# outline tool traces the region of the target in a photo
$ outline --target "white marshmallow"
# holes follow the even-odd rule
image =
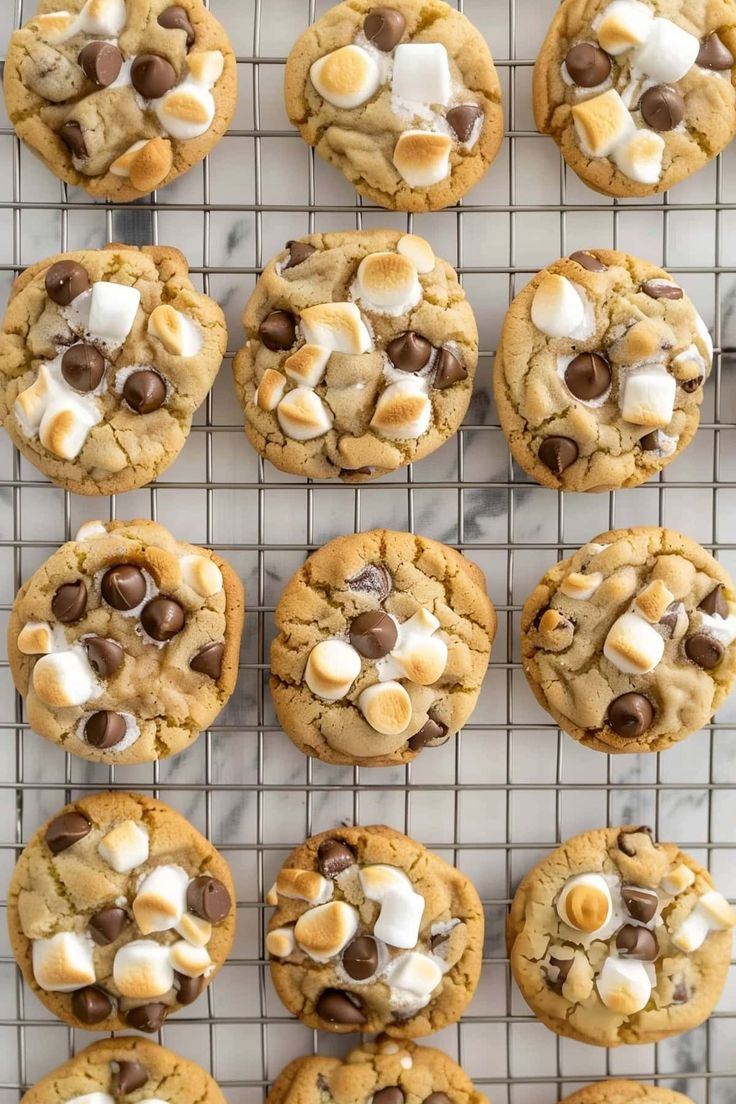
[[[694,884],[695,880],[695,874],[689,867],[684,864],[680,864],[666,876],[662,878],[661,885],[665,892],[673,896],[677,896]]]
[[[367,899],[378,903],[382,902],[387,892],[392,891],[403,892],[407,894],[414,892],[411,880],[401,869],[383,864],[374,864],[362,868],[359,872],[359,880],[364,895]]]
[[[633,66],[655,81],[662,83],[673,83],[682,79],[694,65],[700,49],[699,39],[666,18],[655,18],[645,41],[633,53]]]
[[[428,998],[440,983],[443,975],[438,963],[431,957],[420,952],[411,952],[398,956],[391,962],[390,967],[386,972],[386,977],[391,987],[411,993],[415,996]]]
[[[364,258],[359,265],[356,282],[356,297],[362,302],[364,309],[397,317],[408,312],[421,301],[423,293],[415,265],[407,258],[392,252],[372,253]]]
[[[31,385],[19,393],[14,404],[15,415],[25,432],[30,434],[36,431],[40,425],[44,414],[50,404],[64,395],[64,391],[49,369],[48,364],[42,364],[34,381]]]
[[[667,610],[675,600],[674,594],[669,589],[660,579],[656,579],[651,582],[638,593],[633,603],[634,611],[655,626],[659,623]]]
[[[35,980],[42,990],[49,992],[71,992],[95,983],[96,978],[93,957],[93,944],[90,936],[71,932],[61,932],[49,938],[32,941],[32,963]]]
[[[389,889],[384,895],[379,915],[374,926],[374,936],[390,946],[403,949],[411,949],[415,947],[419,937],[421,922],[426,902],[422,896],[414,892],[407,893],[406,890]]]
[[[358,706],[369,725],[376,731],[384,735],[398,735],[404,731],[411,721],[412,711],[411,701],[406,690],[400,683],[393,681],[377,683],[363,690],[358,699]]]
[[[615,958],[609,957],[605,961],[596,982],[598,993],[603,1004],[612,1011],[625,1015],[632,1015],[646,1007],[652,991],[652,983],[645,964],[641,961],[624,958]]]
[[[98,281],[92,286],[89,304],[89,319],[87,325],[89,336],[112,348],[117,348],[124,343],[132,328],[140,305],[141,295],[137,288],[107,281]]]
[[[676,395],[677,384],[675,378],[660,368],[644,369],[626,375],[621,401],[622,416],[628,423],[655,428],[666,428],[672,420]]]
[[[394,53],[394,62],[392,80],[392,94],[399,99],[411,103],[447,106],[451,95],[451,77],[447,49],[441,43],[402,43],[397,46]]]
[[[194,357],[201,351],[204,341],[201,329],[188,315],[167,304],[160,304],[150,315],[147,328],[149,334],[161,342],[168,353],[185,358]]]
[[[125,873],[146,862],[149,852],[149,837],[146,829],[132,820],[128,820],[118,824],[105,835],[98,845],[98,853],[117,873]]]
[[[106,536],[107,530],[103,522],[96,520],[91,520],[82,524],[75,534],[75,541],[80,542],[84,542]]]
[[[310,653],[305,670],[304,680],[312,693],[323,700],[334,701],[343,699],[349,692],[355,679],[359,676],[362,664],[360,656],[350,644],[336,639],[328,639],[317,644]]]
[[[285,958],[291,955],[295,949],[296,945],[294,930],[291,926],[274,929],[267,934],[266,939],[266,949],[269,955],[279,958]]]
[[[280,372],[271,368],[267,368],[264,373],[254,395],[254,402],[261,409],[268,412],[275,410],[283,397],[287,384],[287,378]]]
[[[452,149],[452,141],[449,135],[420,130],[407,130],[401,134],[394,149],[393,164],[407,184],[412,188],[430,187],[445,180],[450,170],[450,156]]]
[[[332,414],[318,395],[308,387],[297,387],[286,394],[278,404],[277,415],[280,427],[285,435],[297,441],[308,441],[322,436],[331,429],[334,419]]]
[[[355,908],[343,901],[333,901],[309,910],[301,915],[297,921],[294,930],[296,942],[309,957],[318,963],[326,963],[339,954],[355,936],[359,923],[359,914]]]
[[[700,948],[709,934],[714,931],[726,931],[736,926],[736,913],[723,896],[713,889],[700,897],[693,910],[672,936],[672,940],[678,948],[687,953],[692,953]]]
[[[160,99],[154,102],[154,109],[161,125],[168,135],[178,140],[190,140],[200,136],[209,130],[215,115],[216,108],[214,98],[209,90],[190,77],[187,78],[168,92]]]
[[[720,641],[727,648],[736,638],[736,616],[730,614],[726,619],[715,615],[710,615],[698,610],[697,616],[699,628]]]
[[[33,667],[32,679],[33,688],[38,698],[47,705],[57,708],[80,706],[95,697],[99,696],[100,687],[94,672],[82,648],[43,655]]]
[[[429,611],[423,608],[402,624],[398,625],[398,636],[392,652],[378,661],[376,665],[380,681],[384,682],[399,678],[406,678],[418,685],[430,686],[441,677],[447,664],[448,649],[444,640],[434,635],[440,627],[440,621]]]
[[[65,1104],[116,1104],[114,1098],[107,1093],[95,1091],[91,1093],[82,1095],[65,1102]]]
[[[396,247],[399,254],[409,259],[414,265],[419,274],[428,274],[434,270],[436,263],[436,259],[432,248],[426,240],[414,234],[405,234],[398,242]]]
[[[279,873],[275,886],[276,893],[289,899],[304,900],[313,905],[324,904],[332,898],[334,889],[333,882],[317,872],[284,867]],[[278,896],[274,903],[278,904]]]
[[[635,0],[615,0],[601,12],[592,25],[597,35],[600,46],[608,53],[614,56],[618,56],[644,43],[652,30],[653,12],[646,5]]]
[[[68,396],[51,403],[45,411],[38,430],[39,439],[42,445],[55,455],[63,459],[72,460],[76,458],[83,448],[91,428],[101,421],[102,416],[99,410],[88,402]]]
[[[637,182],[647,184],[657,184],[661,177],[665,142],[661,135],[647,129],[639,129],[615,148],[611,155],[614,162],[624,175]]]
[[[531,307],[531,318],[535,327],[547,336],[555,338],[570,337],[584,324],[585,318],[584,304],[574,285],[564,276],[550,273],[545,276],[536,290]]]
[[[381,83],[381,70],[376,60],[363,47],[351,44],[340,48],[318,59],[310,68],[310,78],[319,95],[329,103],[339,108],[350,109],[360,106],[373,96]]]
[[[209,89],[213,88],[222,75],[224,68],[225,57],[220,50],[189,52],[187,59],[187,63],[191,79]]]
[[[38,29],[43,38],[51,44],[58,44],[66,41],[79,31],[79,17],[67,11],[60,11],[36,15],[32,22]]]
[[[168,951],[172,967],[179,973],[191,978],[200,977],[212,972],[213,963],[205,946],[195,946],[184,939],[173,944]]]
[[[51,653],[54,647],[53,634],[51,628],[47,623],[35,622],[28,622],[21,629],[16,641],[18,649],[23,655],[45,655]]]
[[[705,345],[708,352],[709,362],[712,363],[714,351],[714,346],[712,337],[702,317],[696,313],[695,322],[696,332]]]
[[[644,674],[654,669],[661,661],[664,651],[664,640],[654,627],[634,612],[626,612],[615,621],[608,634],[603,648],[604,656],[621,671],[628,674]]]
[[[221,571],[215,562],[209,557],[191,554],[182,556],[180,561],[183,582],[203,598],[211,597],[221,592],[223,588],[223,579]]]
[[[126,0],[87,0],[79,16],[79,29],[90,35],[118,36],[125,26],[127,21]]]
[[[306,344],[302,346],[285,361],[284,368],[286,375],[297,383],[307,387],[314,388],[321,382],[331,355],[331,350],[317,345]]]
[[[688,348],[673,358],[672,364],[678,367],[690,364],[694,365],[696,372],[706,373],[706,363],[699,350],[695,344],[691,344]]]
[[[598,873],[590,872],[571,877],[565,884],[559,896],[556,907],[560,919],[568,926],[592,936],[605,929],[610,920],[613,908],[610,890],[603,876]]]
[[[189,877],[186,871],[177,864],[157,866],[142,881],[132,905],[133,913],[140,931],[144,935],[173,929],[179,924],[186,910],[186,895]]]
[[[356,305],[347,303],[328,303],[305,308],[301,313],[301,323],[305,341],[309,344],[321,346],[333,352],[355,355],[373,351],[372,339]]]
[[[109,170],[112,174],[124,178],[129,178],[132,166],[136,158],[135,155],[142,149],[148,145],[149,140],[140,140],[131,145],[127,151],[110,164]]]
[[[186,911],[179,921],[175,926],[175,930],[189,943],[199,947],[206,946],[212,935],[212,924],[208,921]]]
[[[411,376],[388,385],[379,397],[370,426],[389,440],[411,440],[420,438],[430,428],[432,413],[432,404],[427,392],[426,380]]]
[[[589,600],[604,581],[604,576],[599,571],[588,574],[577,572],[572,572],[564,579],[559,588],[560,592],[567,597],[577,600]]]
[[[574,105],[572,111],[574,123],[583,152],[589,157],[602,158],[609,156],[617,146],[635,130],[634,120],[619,93],[614,88]]]
[[[145,1000],[163,996],[172,989],[174,982],[174,969],[170,960],[169,947],[150,940],[137,940],[121,946],[116,953],[113,964],[113,979],[121,995],[130,999]]]

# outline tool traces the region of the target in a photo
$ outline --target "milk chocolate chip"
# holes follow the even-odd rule
[[[570,255],[570,260],[576,263],[586,270],[592,272],[597,273],[607,271],[607,266],[600,261],[592,254],[586,251],[577,251]]]
[[[316,1003],[316,1011],[318,1016],[328,1022],[339,1025],[363,1025],[366,1021],[361,1000],[353,994],[334,989],[325,989]]]
[[[45,289],[50,299],[59,306],[67,306],[75,299],[90,288],[90,280],[87,272],[78,262],[68,260],[58,262],[50,267],[45,276]]]
[[[654,709],[650,701],[642,695],[634,692],[629,692],[613,700],[609,706],[608,715],[608,722],[612,730],[621,737],[631,739],[641,736],[652,724],[654,717]]]
[[[172,5],[166,9],[159,15],[158,20],[159,25],[166,29],[173,30],[183,30],[186,34],[186,43],[187,47],[191,47],[195,41],[195,32],[186,9],[179,5]]]
[[[695,63],[702,68],[720,71],[731,69],[734,64],[734,57],[722,41],[717,33],[713,32],[702,39],[700,49]]]
[[[123,56],[120,50],[113,44],[102,41],[94,41],[86,45],[78,55],[78,62],[88,79],[101,88],[105,88],[113,84],[119,75],[123,64]]]
[[[352,849],[343,841],[335,839],[329,839],[320,844],[318,851],[318,861],[321,872],[325,877],[334,878],[340,873],[356,863],[356,856]]]
[[[72,993],[71,1006],[73,1015],[82,1023],[86,1025],[96,1024],[105,1020],[112,1014],[113,1006],[111,999],[102,989],[94,986],[89,986]]]
[[[152,369],[142,369],[129,375],[123,386],[123,398],[130,408],[139,415],[149,414],[159,409],[163,404],[166,398],[166,386],[161,376]]]
[[[446,119],[448,124],[454,132],[461,143],[465,143],[469,141],[478,120],[483,117],[483,110],[476,104],[464,104],[450,109],[446,114]]]
[[[167,642],[174,638],[182,629],[185,623],[185,614],[179,603],[172,599],[160,596],[153,599],[145,606],[141,613],[141,624],[148,635],[159,642]]]
[[[82,128],[78,122],[71,120],[64,123],[59,133],[61,139],[76,159],[83,160],[88,156],[88,153]]]
[[[659,947],[654,933],[645,927],[627,924],[620,928],[616,936],[616,946],[619,953],[622,957],[634,958],[645,961],[653,961],[657,958]]]
[[[222,882],[210,875],[200,875],[192,880],[187,887],[187,907],[189,911],[213,924],[221,922],[230,912],[232,905],[230,894]]]
[[[387,568],[379,564],[369,564],[352,577],[346,580],[346,586],[353,591],[375,595],[379,602],[383,602],[392,591],[392,578]]]
[[[451,1104],[450,1098],[443,1092],[433,1092],[424,1100],[423,1104]]]
[[[118,713],[110,711],[99,711],[92,714],[85,723],[84,732],[85,741],[92,746],[100,750],[108,749],[117,745],[123,740],[127,732],[127,726],[125,718]]]
[[[570,78],[578,87],[591,88],[601,85],[608,79],[612,66],[610,57],[604,50],[590,43],[581,43],[571,48],[566,57],[565,62]]]
[[[565,369],[565,383],[573,396],[583,401],[590,401],[599,398],[609,390],[612,376],[610,366],[603,356],[593,353],[583,353],[575,357]]]
[[[421,371],[428,363],[432,354],[432,345],[427,339],[414,332],[407,332],[392,340],[386,347],[386,354],[396,369],[409,373],[415,373]]]
[[[677,301],[682,299],[684,295],[683,289],[676,285],[665,281],[655,279],[647,281],[643,284],[641,289],[646,295],[655,300],[662,299]]]
[[[131,82],[136,91],[146,100],[159,99],[177,83],[177,75],[176,71],[169,61],[164,58],[154,54],[143,53],[137,55],[132,65],[130,74]]]
[[[205,987],[205,977],[190,978],[175,971],[175,980],[177,988],[177,997],[178,1003],[184,1006],[188,1006],[198,999]]]
[[[428,717],[421,729],[408,741],[409,748],[414,751],[418,751],[426,747],[436,747],[441,746],[448,741],[448,727],[429,716]]]
[[[296,339],[296,319],[291,313],[283,310],[277,310],[268,315],[260,325],[258,333],[263,344],[271,351],[284,351],[292,348]]]
[[[554,474],[559,475],[577,461],[579,453],[578,445],[568,437],[554,435],[543,439],[538,452],[539,460]]]
[[[718,639],[705,633],[696,633],[687,638],[685,642],[685,651],[688,658],[695,664],[705,670],[711,670],[718,666],[722,660],[725,652],[724,646]]]
[[[684,117],[684,102],[677,89],[670,85],[660,84],[649,89],[642,95],[639,107],[644,121],[655,131],[664,132],[672,130],[677,127]]]
[[[652,828],[642,825],[637,828],[620,832],[617,839],[617,846],[623,853],[629,857],[635,857],[638,852],[638,847],[634,837],[640,836],[648,837],[648,841],[645,846],[657,846],[654,842]]]
[[[128,1026],[145,1033],[154,1033],[162,1027],[169,1011],[168,1005],[158,1002],[151,1003],[129,1010],[125,1015],[125,1021]]]
[[[370,659],[379,659],[389,654],[395,646],[398,636],[398,632],[396,624],[388,614],[381,610],[365,612],[353,620],[350,629],[350,641],[352,645],[359,654]]]
[[[53,613],[56,619],[65,624],[71,624],[81,619],[86,611],[88,598],[87,587],[81,579],[72,583],[64,584],[56,591],[51,604]]]
[[[376,7],[371,10],[364,20],[363,30],[366,37],[375,47],[383,52],[391,52],[401,40],[406,26],[406,20],[403,14],[394,8],[384,7]]]
[[[128,1095],[143,1087],[150,1078],[147,1070],[139,1061],[120,1061],[116,1063],[117,1069],[113,1071],[112,1080],[112,1092],[119,1095]]]
[[[366,981],[374,975],[378,967],[379,957],[378,946],[375,939],[370,936],[359,936],[350,943],[343,952],[342,965],[349,977],[358,981]]]
[[[372,1100],[372,1104],[404,1104],[404,1094],[398,1086],[392,1086],[383,1088],[374,1094]]]
[[[286,243],[286,247],[289,251],[289,256],[287,262],[283,265],[282,270],[283,271],[299,266],[317,251],[316,248],[306,243],[295,240],[291,240]]]
[[[707,614],[713,616],[718,616],[725,619],[729,616],[729,607],[724,595],[724,585],[719,583],[701,602],[698,609]]]
[[[99,385],[103,377],[105,369],[105,360],[99,351],[93,346],[86,344],[77,344],[68,349],[63,356],[61,364],[62,375],[67,383],[77,391],[85,393],[95,390]]]
[[[467,371],[458,358],[447,348],[443,347],[440,351],[437,361],[433,385],[435,389],[443,390],[467,378]]]
[[[90,664],[101,677],[108,678],[115,674],[123,663],[124,653],[123,648],[115,641],[98,636],[87,637],[83,642]]]
[[[117,940],[129,922],[129,916],[125,909],[118,907],[109,907],[99,911],[90,918],[89,923],[90,934],[94,942],[100,946],[108,946]]]
[[[206,675],[215,681],[219,680],[221,674],[225,648],[224,643],[216,642],[205,646],[191,658],[189,666],[192,670]]]
[[[106,571],[102,579],[101,586],[102,596],[111,607],[120,611],[129,611],[137,607],[144,600],[146,593],[146,581],[142,572],[138,567],[128,564],[123,564],[112,567]]]
[[[661,447],[661,438],[659,430],[655,430],[640,438],[638,443],[640,448],[645,452],[652,451],[660,451]]]
[[[688,394],[694,394],[702,385],[704,381],[704,376],[698,376],[681,382],[681,386],[684,392]]]
[[[45,837],[45,842],[52,854],[57,855],[65,851],[87,836],[91,829],[91,823],[82,813],[71,811],[60,816],[51,822],[46,830]]]
[[[572,957],[560,960],[554,957],[550,957],[549,962],[549,966],[557,970],[557,976],[553,982],[548,975],[548,980],[550,987],[560,992],[572,966],[574,960]]]
[[[659,899],[656,892],[648,889],[630,886],[622,886],[622,898],[629,914],[633,919],[646,924],[656,915]]]

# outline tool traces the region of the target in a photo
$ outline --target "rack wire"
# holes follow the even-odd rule
[[[503,918],[519,877],[549,848],[578,830],[622,822],[646,822],[708,863],[725,893],[736,897],[733,704],[700,733],[662,755],[608,757],[583,749],[557,730],[526,689],[518,658],[518,614],[525,596],[550,562],[609,527],[657,523],[680,527],[736,568],[735,462],[736,394],[728,372],[736,351],[735,306],[736,152],[729,152],[671,195],[627,202],[596,197],[564,169],[554,144],[534,130],[530,99],[531,66],[556,0],[455,0],[491,42],[504,89],[508,133],[502,152],[485,181],[456,209],[414,219],[382,212],[356,199],[342,178],[305,148],[284,117],[280,89],[286,53],[297,34],[330,5],[312,0],[209,0],[213,12],[226,24],[238,55],[240,102],[233,128],[206,163],[149,201],[130,206],[92,203],[84,193],[60,185],[18,142],[5,118],[0,128],[0,278],[6,291],[22,267],[53,252],[115,241],[175,243],[188,254],[197,285],[223,302],[230,326],[230,356],[241,342],[239,315],[262,266],[288,237],[323,229],[399,226],[422,233],[457,267],[480,322],[482,352],[472,410],[455,439],[421,464],[367,487],[318,485],[281,475],[254,455],[244,438],[227,365],[201,411],[183,454],[154,486],[115,500],[82,500],[52,487],[3,440],[0,444],[0,609],[6,619],[18,584],[88,517],[149,516],[226,554],[246,580],[249,613],[237,695],[216,723],[187,753],[149,768],[107,769],[73,759],[29,731],[5,661],[0,662],[0,724],[5,750],[0,767],[0,884],[6,884],[18,852],[45,816],[78,793],[116,786],[160,795],[205,832],[232,863],[238,891],[239,935],[231,958],[201,1001],[166,1025],[160,1040],[211,1069],[232,1104],[255,1104],[287,1061],[306,1052],[345,1053],[351,1042],[310,1031],[284,1013],[270,985],[264,948],[264,892],[289,849],[308,835],[341,822],[385,822],[422,840],[472,877],[484,900],[488,930],[480,990],[463,1021],[428,1041],[455,1056],[495,1104],[550,1104],[590,1079],[626,1075],[680,1089],[700,1104],[736,1101],[736,976],[733,970],[718,1012],[699,1030],[658,1045],[605,1051],[557,1038],[536,1022],[512,985],[503,940]],[[268,653],[277,594],[306,554],[340,532],[379,525],[417,531],[457,546],[484,568],[499,615],[499,631],[481,703],[458,740],[399,770],[337,769],[304,759],[277,729],[268,694]],[[503,312],[536,269],[575,248],[617,246],[664,264],[691,293],[715,334],[717,355],[698,437],[687,453],[648,487],[605,495],[564,497],[534,486],[511,462],[491,402],[490,373]],[[57,1024],[23,985],[4,935],[0,951],[0,1104],[18,1101],[23,1089],[95,1036]],[[2,41],[34,12],[34,0],[6,0],[0,18]]]

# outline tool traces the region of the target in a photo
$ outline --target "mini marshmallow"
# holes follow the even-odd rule
[[[51,653],[54,647],[53,634],[51,628],[47,623],[35,622],[28,622],[21,629],[16,641],[18,649],[23,655],[45,655]]]
[[[310,653],[305,670],[304,680],[312,693],[323,700],[334,701],[343,699],[349,692],[355,679],[359,676],[362,664],[361,657],[353,647],[345,642],[335,639],[328,639],[317,644]]]
[[[567,597],[577,600],[588,600],[593,596],[604,580],[604,576],[599,571],[588,574],[577,572],[572,572],[564,579],[559,588],[560,592]]]
[[[614,88],[572,106],[572,115],[582,150],[586,155],[594,157],[608,157],[618,145],[635,130],[635,123],[621,96]]]
[[[132,908],[136,922],[142,934],[147,935],[152,933],[171,930],[179,924],[186,910],[186,894],[189,878],[187,872],[179,866],[171,864],[157,867],[144,878],[133,901]]]
[[[71,932],[61,932],[49,938],[32,940],[32,963],[34,978],[42,990],[49,992],[71,992],[95,983],[96,978],[93,957],[93,943],[89,936]]]
[[[672,420],[676,395],[677,384],[675,379],[665,371],[654,368],[634,372],[626,375],[621,402],[621,409],[624,420],[632,424],[646,426],[650,428],[666,428]]]
[[[272,930],[266,935],[266,949],[269,954],[277,958],[285,958],[291,955],[295,951],[296,943],[293,927],[283,927]]]
[[[98,281],[92,285],[89,309],[88,332],[91,338],[99,340],[112,348],[116,348],[123,344],[132,329],[140,304],[141,295],[138,289],[127,285],[105,281]]]
[[[331,350],[318,345],[304,344],[284,362],[284,371],[289,378],[306,387],[314,388],[321,382],[331,355]]]
[[[448,57],[446,47],[439,43],[402,43],[397,46],[395,52],[392,79],[392,92],[394,97],[412,103],[447,106],[451,95],[451,77]]]
[[[700,948],[709,934],[714,931],[726,931],[736,926],[736,913],[723,896],[713,889],[700,897],[693,910],[672,936],[673,943],[681,950],[687,953],[692,953]]]
[[[37,696],[44,704],[57,708],[80,706],[99,694],[99,684],[83,650],[79,648],[45,655],[38,660],[33,669],[32,678],[33,688]]]
[[[172,989],[174,982],[174,969],[170,960],[169,947],[150,940],[137,940],[124,945],[117,950],[113,964],[113,979],[118,990],[123,997],[139,1000],[148,1000],[163,996]]]
[[[574,285],[564,276],[550,273],[545,276],[536,290],[531,306],[531,318],[535,327],[547,336],[555,338],[570,337],[584,324],[585,318],[584,304]]]
[[[390,968],[387,972],[387,978],[392,988],[400,989],[419,997],[429,997],[440,983],[443,976],[442,971],[436,961],[431,957],[420,952],[413,951],[399,956],[392,961]]]
[[[653,14],[650,8],[636,0],[613,0],[603,11],[593,24],[600,46],[608,53],[614,56],[618,56],[644,43],[652,30]]]
[[[412,891],[408,893],[404,890],[390,889],[386,893],[381,904],[380,912],[374,926],[374,936],[390,946],[402,949],[413,949],[417,944],[425,903],[423,896]]]
[[[430,187],[445,180],[450,170],[450,156],[452,149],[452,139],[447,135],[421,130],[408,130],[401,134],[394,149],[393,164],[409,187],[414,188]]]
[[[321,346],[333,352],[355,355],[373,351],[373,342],[357,306],[353,303],[328,303],[305,308],[301,313],[301,323],[305,341],[309,344]]]
[[[603,1004],[612,1011],[625,1015],[631,1015],[645,1008],[651,995],[652,983],[644,962],[632,959],[608,957],[605,961],[596,982],[598,993]]]
[[[334,421],[333,416],[320,397],[311,389],[304,387],[298,387],[284,395],[277,408],[277,417],[283,433],[294,440],[301,441],[308,441],[322,436],[330,430]]]
[[[19,393],[14,404],[14,409],[17,419],[27,432],[32,432],[38,429],[44,414],[50,403],[62,395],[61,387],[51,374],[47,365],[42,364],[34,381],[31,385]]]
[[[290,899],[303,900],[313,905],[317,905],[325,903],[331,899],[333,894],[333,882],[317,872],[288,868],[284,868],[279,873],[276,884],[276,890],[279,895]]]
[[[410,376],[389,385],[379,397],[370,426],[389,440],[411,440],[420,438],[430,428],[432,413],[432,404],[427,393],[425,380]]]
[[[610,890],[604,877],[597,873],[584,873],[568,879],[559,896],[556,907],[559,917],[564,923],[578,931],[591,935],[604,929],[610,920],[612,912],[612,902]]]
[[[696,313],[695,320],[695,326],[697,334],[705,345],[708,352],[708,358],[710,363],[712,363],[714,351],[714,346],[712,337],[702,317]]]
[[[423,293],[414,264],[407,258],[392,252],[371,253],[362,260],[359,266],[356,279],[357,295],[366,310],[396,316],[406,313],[421,301]]]
[[[319,95],[329,103],[338,108],[350,109],[360,106],[373,96],[381,83],[381,70],[375,59],[365,50],[359,46],[351,44],[340,48],[318,59],[310,68],[310,78]]]
[[[72,460],[76,458],[83,448],[91,428],[100,422],[101,415],[98,409],[83,401],[79,401],[72,397],[65,397],[51,403],[45,411],[38,430],[39,440],[44,447],[61,459]]]
[[[645,41],[634,51],[632,65],[657,83],[674,83],[682,79],[694,65],[700,49],[700,40],[670,20],[663,18],[655,18]]]
[[[95,1091],[91,1093],[82,1095],[65,1102],[65,1104],[116,1104],[114,1098],[107,1093]],[[150,1100],[148,1101],[143,1101],[142,1104],[151,1104]]]
[[[699,629],[719,640],[725,647],[729,647],[736,637],[736,616],[732,613],[725,619],[717,615],[710,615],[698,610],[696,614]]]
[[[280,372],[271,368],[267,368],[255,392],[254,401],[259,408],[265,411],[270,412],[277,408],[285,392],[287,381],[284,375]]]
[[[411,701],[405,688],[399,682],[390,681],[374,684],[363,691],[358,700],[358,705],[365,719],[374,730],[384,735],[398,735],[404,731],[411,721],[412,711]]]
[[[319,963],[326,963],[339,954],[355,936],[359,923],[359,915],[354,907],[342,901],[333,901],[309,910],[301,915],[295,925],[294,933],[297,944],[310,958]]]
[[[107,530],[104,524],[98,520],[91,520],[82,524],[75,534],[75,541],[79,542],[83,542],[107,536]]]
[[[51,44],[63,43],[77,33],[78,21],[78,16],[65,11],[40,14],[34,17],[32,21],[44,38]]]
[[[698,348],[695,344],[691,344],[688,348],[673,358],[672,365],[678,369],[677,376],[678,380],[693,379],[697,379],[705,374],[707,366]]]
[[[186,941],[194,946],[206,946],[212,936],[212,924],[208,921],[186,911],[174,928]]]
[[[622,672],[628,674],[644,674],[654,669],[662,659],[665,645],[663,637],[643,618],[632,612],[627,612],[617,619],[609,631],[603,649],[604,656]]]
[[[155,102],[155,112],[163,128],[168,135],[178,140],[190,140],[205,134],[211,125],[216,111],[214,98],[209,90],[191,78],[187,78]]]
[[[127,21],[126,0],[87,0],[80,14],[78,25],[79,29],[90,35],[118,36],[125,26]]]
[[[399,240],[396,247],[399,254],[409,259],[413,264],[419,274],[428,274],[434,270],[436,263],[436,259],[431,245],[423,238],[414,234],[405,234]]]
[[[98,854],[118,873],[125,873],[146,862],[149,854],[149,837],[145,828],[130,819],[118,824],[105,835],[98,845]]]
[[[665,142],[661,135],[647,129],[639,129],[613,150],[611,156],[617,166],[628,178],[640,183],[649,184],[657,184],[661,177]]]
[[[205,946],[194,946],[187,941],[182,940],[176,942],[170,947],[169,954],[171,964],[175,971],[191,978],[201,977],[211,971],[213,963]]]
[[[694,884],[695,880],[695,875],[691,868],[684,864],[680,864],[662,879],[661,885],[665,892],[673,896],[677,896]]]
[[[668,608],[675,600],[674,595],[661,579],[654,580],[639,593],[634,600],[634,607],[636,612],[652,624],[658,624]]]
[[[212,88],[223,74],[225,58],[221,51],[217,50],[210,51],[190,52],[187,57],[187,63],[190,76],[193,81],[204,85],[208,88]]]
[[[447,665],[448,649],[444,640],[434,635],[440,627],[440,621],[429,611],[422,608],[407,621],[399,625],[397,641],[391,653],[377,662],[377,668],[380,681],[384,682],[392,679],[404,677],[420,686],[430,686],[440,678]]]
[[[378,903],[382,902],[389,891],[403,892],[407,894],[414,892],[412,882],[406,873],[398,868],[383,864],[374,864],[362,868],[359,872],[359,880],[364,895],[367,899]]]
[[[223,579],[221,571],[215,562],[208,557],[191,554],[182,556],[180,561],[183,582],[203,598],[211,597],[221,592],[223,588]]]
[[[204,342],[201,329],[189,316],[167,304],[161,304],[152,311],[148,323],[148,333],[162,343],[166,351],[172,355],[188,358],[196,356],[200,351]]]
[[[123,154],[111,163],[109,171],[114,175],[126,178],[130,176],[131,169],[138,153],[148,145],[148,140],[141,140],[136,142]]]

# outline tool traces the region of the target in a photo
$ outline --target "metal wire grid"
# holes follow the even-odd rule
[[[735,254],[728,237],[736,204],[728,186],[727,154],[676,197],[631,203],[600,201],[564,172],[550,143],[536,134],[527,109],[531,59],[555,0],[457,0],[495,48],[510,123],[504,150],[488,179],[461,207],[430,218],[397,219],[354,200],[331,170],[307,153],[272,105],[288,46],[298,32],[328,6],[311,0],[210,0],[235,40],[246,111],[208,163],[152,202],[129,207],[92,204],[84,194],[57,187],[22,149],[6,122],[0,129],[6,155],[0,219],[5,221],[0,274],[8,281],[29,262],[54,251],[107,241],[188,243],[196,280],[227,305],[233,352],[240,344],[237,316],[262,265],[289,233],[344,226],[405,225],[427,235],[459,269],[484,330],[479,383],[469,417],[454,442],[421,465],[367,488],[325,487],[282,476],[252,456],[242,434],[226,368],[198,420],[181,461],[150,489],[106,502],[85,502],[50,487],[4,441],[0,551],[7,579],[0,608],[6,617],[20,581],[90,514],[125,517],[146,514],[225,553],[246,576],[249,615],[239,691],[219,721],[184,757],[138,771],[97,768],[50,748],[28,730],[4,660],[0,680],[8,752],[0,765],[0,788],[5,794],[0,854],[5,882],[17,854],[44,816],[78,792],[113,786],[155,793],[180,809],[224,851],[236,871],[240,935],[231,959],[201,1002],[166,1025],[160,1039],[211,1069],[231,1102],[256,1102],[288,1059],[309,1052],[345,1053],[350,1042],[308,1031],[287,1016],[271,990],[264,950],[264,892],[292,844],[334,823],[384,821],[426,842],[473,877],[484,899],[489,927],[480,992],[462,1023],[431,1040],[459,1059],[496,1104],[549,1104],[582,1083],[609,1075],[630,1075],[679,1088],[705,1104],[736,1100],[734,978],[718,1011],[704,1028],[661,1045],[607,1052],[558,1039],[535,1022],[512,987],[502,936],[503,918],[518,878],[544,851],[573,832],[605,823],[644,820],[709,862],[725,892],[736,895],[732,801],[735,746],[729,712],[666,756],[608,758],[582,750],[559,732],[530,700],[518,662],[515,629],[522,598],[550,560],[610,526],[652,523],[679,525],[728,562],[736,557],[731,505],[736,482],[722,438],[736,427],[725,364],[735,354],[727,284]],[[648,489],[579,499],[534,488],[511,464],[490,403],[490,367],[502,309],[539,266],[571,249],[601,244],[630,249],[659,222],[658,240],[639,250],[671,268],[708,311],[701,280],[709,279],[718,357],[700,434],[689,453]],[[281,586],[306,553],[340,532],[380,524],[423,532],[456,545],[485,567],[501,624],[481,705],[459,740],[399,771],[337,770],[298,756],[275,725],[266,686],[273,610]],[[0,1104],[18,1099],[22,1089],[93,1038],[55,1023],[24,987],[5,943],[0,952]],[[301,202],[273,202],[275,165],[306,158],[296,177],[307,185]],[[243,189],[252,163],[251,195],[221,200],[218,184],[233,167]],[[34,4],[15,0],[6,13],[6,33],[31,15]],[[542,157],[538,194],[528,200],[528,150]],[[714,253],[699,263],[703,216],[712,216]],[[246,240],[249,263],[236,263],[239,240]],[[475,240],[481,226],[487,229],[480,258]],[[223,219],[232,227],[223,246],[220,232]],[[552,219],[554,244],[544,235]]]

